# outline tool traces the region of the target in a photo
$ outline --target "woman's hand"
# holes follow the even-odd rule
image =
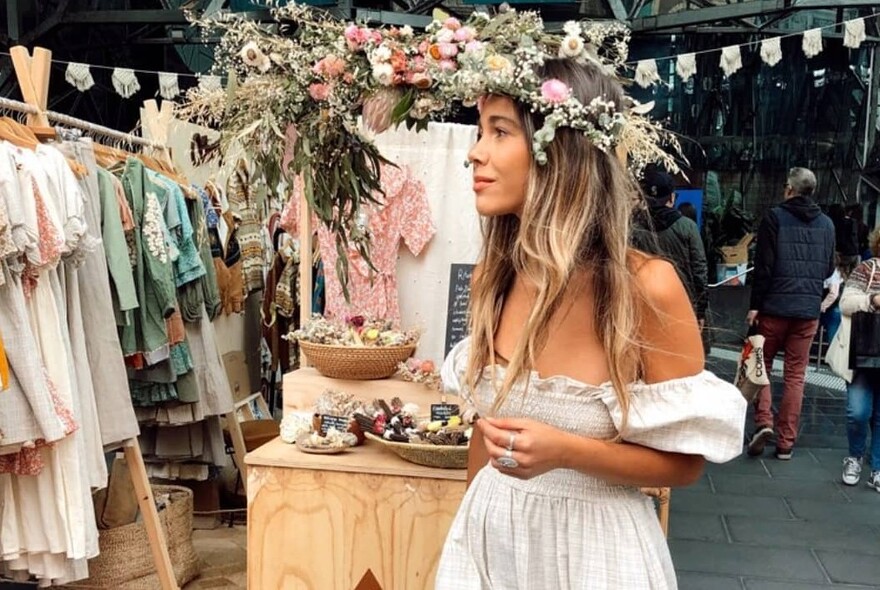
[[[483,439],[493,467],[508,475],[522,479],[530,479],[554,469],[565,467],[564,462],[569,447],[568,442],[573,435],[538,421],[527,419],[503,418],[482,418],[476,423],[483,435]],[[513,449],[510,455],[518,464],[515,468],[504,467],[498,460],[506,455],[511,439],[513,434]]]

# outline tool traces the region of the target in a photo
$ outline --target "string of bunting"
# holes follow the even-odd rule
[[[193,78],[198,80],[198,84],[207,88],[215,88],[223,85],[224,79],[215,75],[178,73],[137,69],[79,63],[53,59],[52,63],[58,65],[66,65],[65,74],[65,80],[80,92],[86,92],[95,85],[95,80],[91,70],[106,70],[111,72],[110,81],[116,93],[127,100],[142,90],[138,75],[150,75],[158,77],[159,94],[163,99],[172,100],[181,94],[180,78]],[[8,52],[0,52],[0,56],[12,58]]]
[[[634,82],[643,88],[647,88],[661,81],[657,62],[676,59],[676,73],[682,81],[686,81],[696,74],[696,55],[720,52],[719,66],[727,78],[742,68],[742,49],[760,45],[760,55],[763,62],[772,67],[778,64],[783,58],[781,43],[781,39],[799,36],[803,37],[802,50],[807,58],[812,58],[820,54],[823,49],[822,30],[835,28],[842,25],[844,29],[843,46],[857,50],[866,39],[865,26],[866,16],[786,35],[766,38],[760,41],[752,41],[730,46],[630,62],[626,64],[634,68]]]
[[[676,59],[676,73],[682,81],[686,81],[696,74],[696,55],[720,52],[719,66],[727,78],[742,68],[742,48],[750,48],[756,44],[760,45],[760,55],[763,62],[772,67],[778,64],[782,59],[781,39],[803,35],[802,49],[807,58],[813,58],[823,50],[822,30],[844,26],[843,46],[856,50],[866,40],[864,16],[854,19],[804,31],[725,47],[628,62],[628,66],[634,66],[634,81],[643,88],[647,88],[661,81],[658,62]],[[111,82],[115,91],[124,98],[132,98],[141,88],[137,74],[158,76],[159,95],[166,100],[173,100],[181,94],[179,78],[196,78],[199,85],[207,89],[222,87],[224,81],[221,77],[213,75],[175,73],[95,65],[53,59],[56,64],[66,64],[65,80],[82,93],[94,86],[95,82],[91,69],[112,70]],[[0,52],[0,55],[9,57],[10,53]]]

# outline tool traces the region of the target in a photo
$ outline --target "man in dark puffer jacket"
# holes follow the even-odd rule
[[[759,333],[765,337],[764,358],[769,375],[776,352],[784,349],[784,393],[776,418],[776,457],[781,460],[790,459],[797,435],[810,347],[818,326],[824,280],[834,272],[835,231],[833,221],[823,213],[811,197],[816,187],[816,176],[806,168],[791,168],[784,189],[784,202],[767,213],[759,226],[750,307],[747,320],[750,325],[757,324]],[[762,454],[766,443],[774,434],[770,386],[765,386],[757,398],[755,416],[756,431],[749,441],[748,454],[755,457]]]
[[[667,259],[674,265],[688,293],[701,328],[704,323],[707,306],[707,265],[705,253],[699,230],[695,222],[675,209],[675,197],[673,181],[670,175],[655,169],[647,169],[641,184],[648,206],[648,215],[636,220],[633,238],[634,245],[641,250]]]

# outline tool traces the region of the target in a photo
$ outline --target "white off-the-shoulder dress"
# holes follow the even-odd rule
[[[508,476],[489,465],[480,471],[468,489],[446,539],[435,582],[435,590],[667,590],[677,588],[676,573],[651,500],[635,487],[612,484],[573,470],[559,469],[526,481]],[[630,412],[623,440],[664,451],[701,455],[715,463],[734,459],[742,450],[746,403],[737,388],[706,371],[696,376],[652,384],[636,383],[631,386]],[[617,435],[623,416],[611,384],[591,386],[564,376],[544,378],[532,373],[526,394],[524,385],[514,389],[497,416],[530,418],[585,437],[609,439]],[[463,387],[469,346],[466,338],[451,351],[442,368],[444,385],[484,415],[488,415],[494,398],[490,368],[475,393]],[[503,368],[496,369],[497,378],[503,377]]]

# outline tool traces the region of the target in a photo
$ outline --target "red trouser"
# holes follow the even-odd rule
[[[794,446],[797,436],[804,391],[805,375],[809,359],[809,351],[819,323],[818,319],[810,320],[786,318],[761,314],[757,317],[759,321],[759,333],[765,337],[764,356],[767,374],[771,374],[774,357],[780,350],[784,350],[784,385],[782,401],[778,409],[775,425],[778,449],[790,449]],[[770,386],[765,386],[756,399],[755,423],[759,428],[766,426],[772,427],[774,423],[771,407],[772,403]]]

